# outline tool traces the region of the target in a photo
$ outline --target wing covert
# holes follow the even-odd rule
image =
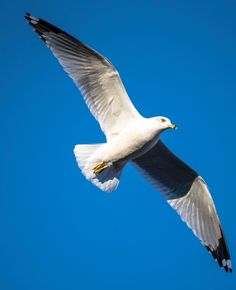
[[[110,139],[117,134],[126,126],[127,122],[131,122],[141,117],[129,98],[117,71],[111,63],[107,59],[97,52],[60,29],[43,20],[26,13],[25,18],[35,31],[51,50],[54,55],[58,60],[80,90],[87,105],[91,112],[98,121],[107,138]]]
[[[193,170],[172,153],[160,140],[150,151],[133,161],[135,168],[149,181],[152,186],[160,192],[171,206],[171,207],[175,209],[182,219],[188,226],[217,261],[221,267],[224,267],[226,271],[232,272],[232,268],[229,251],[227,245],[221,225],[216,211],[215,206],[205,181]]]

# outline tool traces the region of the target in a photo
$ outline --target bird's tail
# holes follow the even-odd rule
[[[106,144],[81,144],[75,146],[74,151],[75,156],[79,167],[86,178],[102,190],[107,192],[111,192],[115,190],[119,183],[122,170],[123,166],[116,164],[110,163],[112,162],[106,163],[97,159],[95,152]]]

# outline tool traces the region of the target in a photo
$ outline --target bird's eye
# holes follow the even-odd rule
[[[161,122],[165,122],[166,120],[163,118],[160,119]]]

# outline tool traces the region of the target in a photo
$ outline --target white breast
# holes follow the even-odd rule
[[[105,161],[113,161],[111,162],[122,161],[127,162],[145,153],[149,150],[156,144],[159,139],[160,135],[160,130],[155,127],[155,125],[151,119],[146,119],[144,118],[141,120],[128,125],[122,132],[109,142],[98,152],[99,156],[98,159]]]

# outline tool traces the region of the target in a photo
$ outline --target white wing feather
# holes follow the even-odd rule
[[[126,127],[127,123],[135,122],[142,117],[135,108],[129,98],[124,87],[117,71],[111,63],[104,57],[78,40],[42,19],[37,18],[27,13],[25,16],[29,23],[45,42],[70,76],[79,88],[88,107],[99,123],[108,140],[110,140]],[[157,190],[161,192],[168,202],[179,214],[182,218],[211,253],[220,265],[224,267],[226,271],[232,271],[232,267],[229,252],[214,204],[208,189],[204,181],[198,174],[185,164],[167,149],[160,140],[154,148],[133,162],[139,170]]]
[[[226,271],[232,271],[230,256],[225,237],[216,211],[215,206],[205,181],[193,170],[172,153],[160,140],[150,151],[133,161],[133,163],[139,171],[150,183],[150,184],[162,194],[170,205],[175,209],[182,219],[188,226],[217,261],[221,267],[224,267]]]
[[[65,70],[74,81],[80,90],[87,105],[91,112],[98,121],[108,140],[111,139],[121,131],[127,124],[137,120],[141,117],[130,100],[124,87],[117,71],[111,63],[107,59],[97,52],[58,28],[43,20],[35,17],[29,14],[25,16],[29,23],[46,43]]]

